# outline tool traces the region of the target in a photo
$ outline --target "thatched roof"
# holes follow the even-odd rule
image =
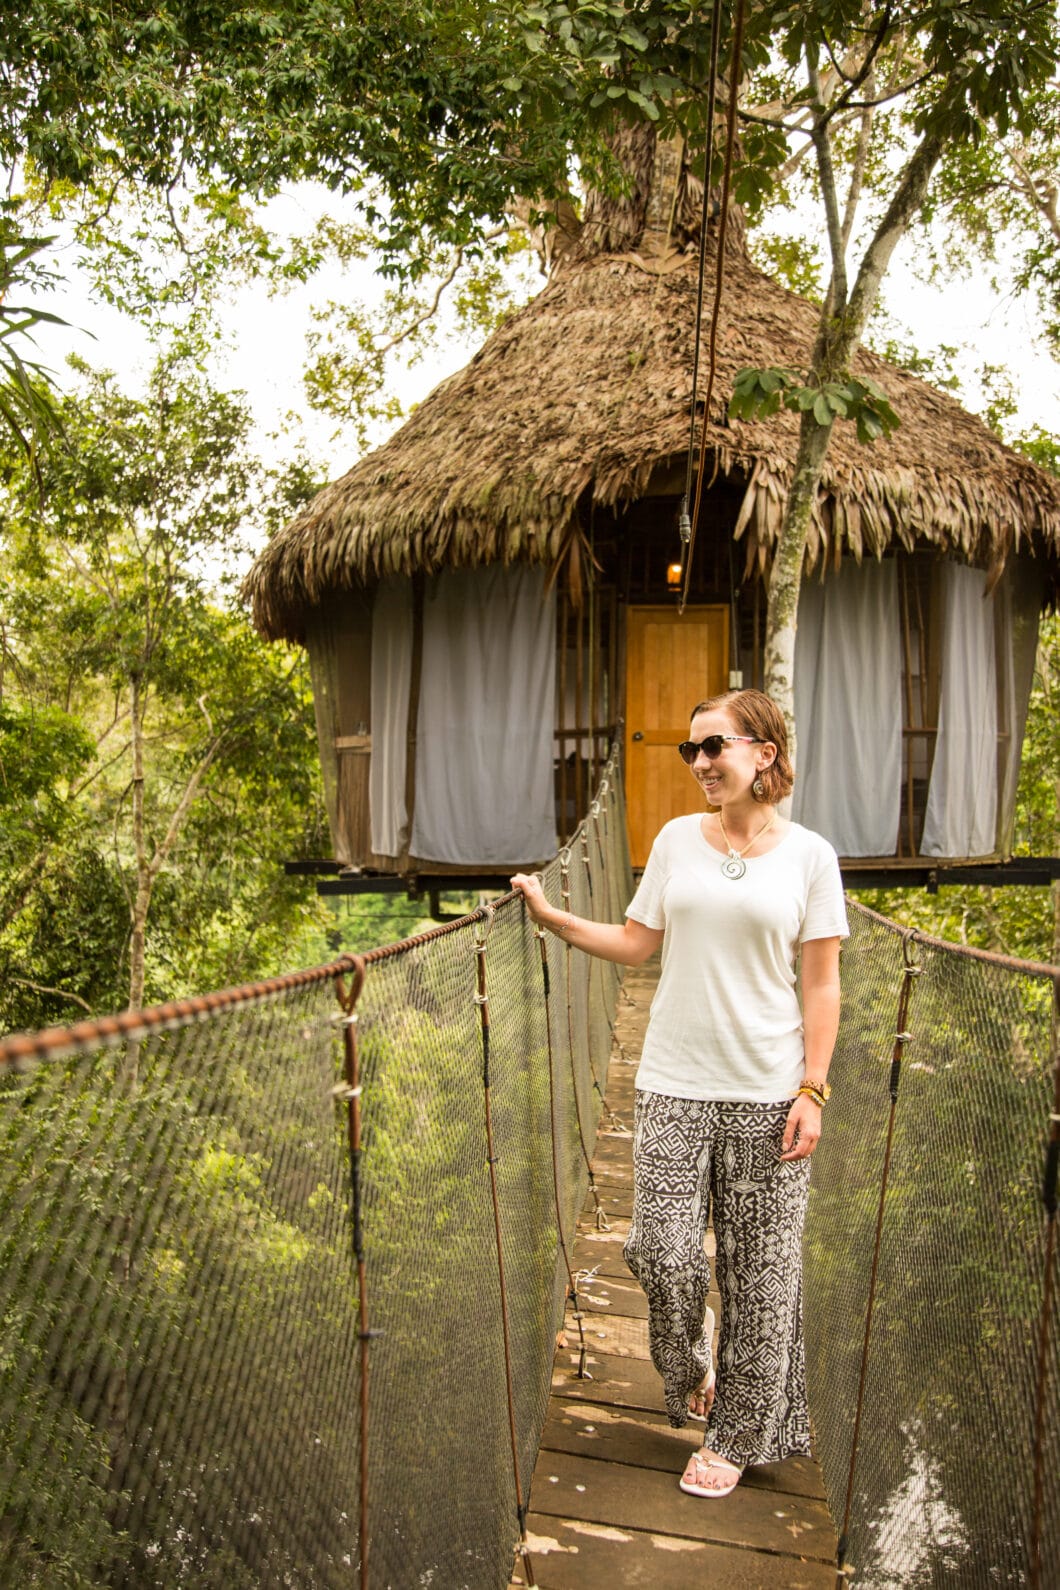
[[[567,264],[534,301],[508,319],[462,371],[440,384],[391,439],[327,488],[270,542],[245,581],[255,623],[269,637],[301,638],[305,612],[329,592],[392,573],[500,560],[556,563],[568,554],[587,504],[618,510],[645,493],[653,474],[683,459],[688,434],[696,271],[692,256],[673,257],[661,268],[634,255],[606,255]],[[854,365],[885,388],[903,423],[890,440],[860,445],[850,424],[836,424],[827,456],[809,552],[812,561],[848,549],[858,557],[925,541],[997,570],[1017,545],[1046,556],[1055,582],[1060,540],[1060,482],[1011,450],[951,398],[867,352]],[[721,474],[746,489],[736,531],[749,545],[749,559],[765,564],[780,527],[799,423],[790,413],[752,424],[725,418],[736,372],[747,366],[806,366],[819,311],[734,254],[727,262],[715,392],[706,443]]]

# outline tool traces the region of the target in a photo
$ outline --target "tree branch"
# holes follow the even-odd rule
[[[842,244],[845,258],[850,239],[863,186],[871,141],[873,114],[871,108],[866,108],[862,113],[852,165],[851,176],[842,224]]]
[[[847,303],[847,281],[844,234],[839,214],[836,179],[829,131],[815,51],[808,44],[806,52],[808,79],[814,98],[815,115],[812,136],[816,154],[832,262],[832,275],[827,298],[830,313],[844,313]]]
[[[90,1015],[93,1013],[92,1008],[83,998],[67,990],[39,984],[28,979],[9,974],[12,982],[42,994],[56,995],[78,1005]]]
[[[943,151],[944,144],[941,134],[932,132],[925,134],[907,164],[887,210],[866,251],[850,296],[849,321],[859,339],[874,308],[881,282],[895,248],[908,229],[911,219],[923,204],[932,175]]]
[[[376,356],[384,356],[410,337],[435,316],[445,292],[452,284],[464,264],[465,254],[462,246],[457,248],[451,268],[439,282],[432,299],[424,310],[386,341],[375,347]],[[499,226],[485,235],[483,241],[488,242],[502,236],[507,229]]]
[[[1023,195],[1045,222],[1056,241],[1060,244],[1060,215],[1058,211],[1058,190],[1056,182],[1040,176],[1031,171],[1020,151],[1010,146],[1002,144],[1003,152],[1016,174],[1015,189]]]
[[[195,798],[202,780],[224,742],[224,733],[216,736],[188,781],[173,813],[165,835],[158,845],[146,870],[146,876],[150,884],[154,882],[172,850],[188,812]]]

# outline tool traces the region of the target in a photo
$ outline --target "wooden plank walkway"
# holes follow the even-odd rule
[[[817,1465],[803,1458],[749,1470],[731,1496],[717,1501],[686,1496],[676,1484],[690,1451],[701,1443],[702,1425],[671,1430],[662,1405],[660,1381],[648,1358],[646,1299],[623,1262],[622,1250],[632,1210],[632,1152],[633,1081],[658,970],[655,963],[626,973],[615,1032],[624,1054],[613,1053],[607,1095],[622,1131],[601,1119],[593,1170],[611,1229],[597,1232],[591,1208],[582,1214],[572,1256],[572,1267],[591,1276],[582,1293],[591,1379],[578,1380],[577,1325],[568,1319],[565,1345],[557,1348],[547,1420],[529,1494],[528,1534],[535,1577],[542,1590],[613,1590],[644,1586],[656,1590],[699,1590],[710,1582],[731,1590],[833,1590],[836,1542]],[[511,1586],[524,1584],[518,1561]]]

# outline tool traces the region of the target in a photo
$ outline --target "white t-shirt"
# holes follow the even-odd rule
[[[657,836],[640,883],[626,914],[650,928],[665,929],[661,971],[636,1080],[636,1088],[684,1098],[776,1102],[795,1096],[804,1071],[803,1022],[796,990],[795,960],[801,942],[849,934],[837,854],[824,838],[794,822],[776,847],[760,857],[747,857],[745,876],[733,881],[720,871],[724,857],[703,838],[699,814],[668,822]]]

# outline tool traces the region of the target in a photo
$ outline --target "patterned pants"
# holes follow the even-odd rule
[[[691,1100],[637,1091],[634,1133],[634,1213],[623,1256],[648,1296],[650,1355],[662,1378],[670,1424],[679,1428],[687,1422],[689,1397],[711,1367],[711,1345],[703,1326],[710,1271],[703,1244],[709,1216],[713,1218],[721,1312],[716,1390],[703,1444],[739,1465],[766,1463],[809,1452],[801,1298],[801,1240],[809,1186],[809,1160],[778,1162],[789,1105]]]

